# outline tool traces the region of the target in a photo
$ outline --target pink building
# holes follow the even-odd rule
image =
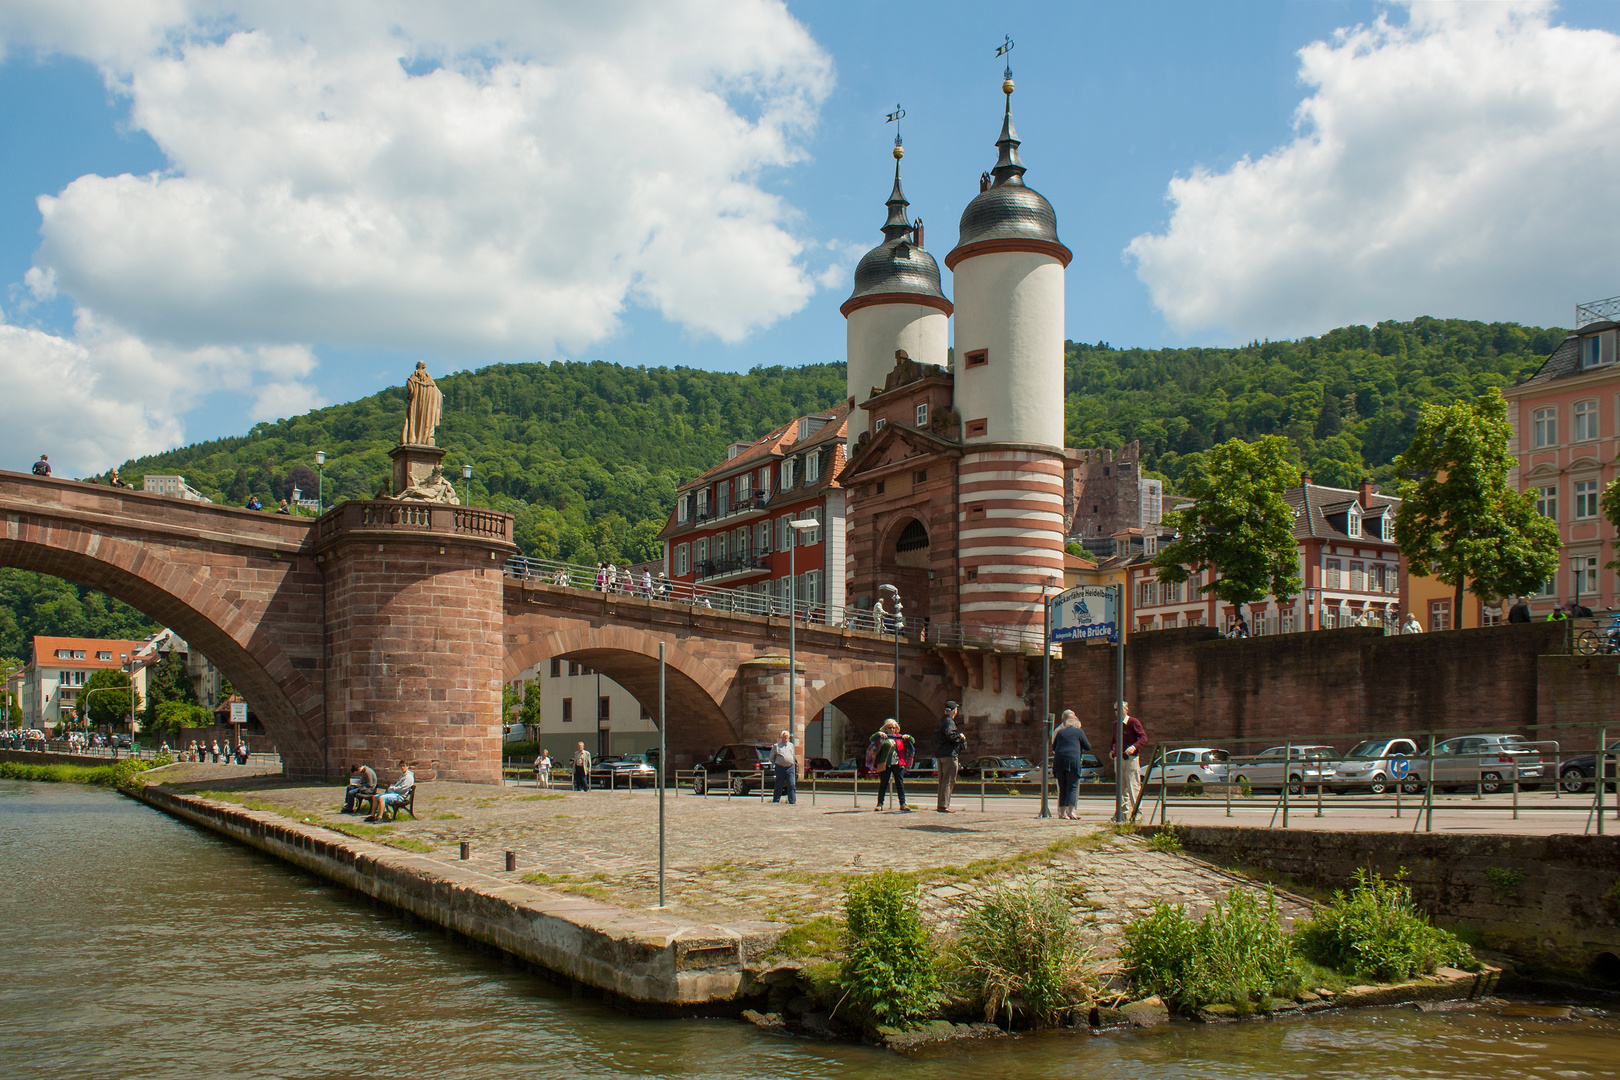
[[[1604,566],[1616,558],[1615,529],[1600,516],[1599,496],[1616,475],[1615,460],[1620,451],[1620,374],[1616,346],[1620,297],[1578,306],[1576,326],[1531,379],[1504,392],[1514,430],[1512,447],[1518,462],[1509,479],[1518,489],[1535,492],[1538,509],[1558,523],[1562,539],[1560,569],[1531,600],[1532,612],[1545,616],[1555,605],[1576,599],[1595,610],[1618,606],[1616,574]]]

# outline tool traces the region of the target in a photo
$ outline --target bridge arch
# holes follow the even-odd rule
[[[848,716],[852,733],[862,736],[868,735],[894,712],[894,677],[892,671],[873,666],[854,671],[819,687],[806,688],[805,716],[814,718],[826,705],[833,705]],[[945,687],[931,687],[910,676],[902,676],[899,680],[901,712],[899,719],[903,731],[917,739],[920,747],[924,747],[923,736],[931,736],[948,699]]]
[[[261,569],[264,581],[281,581],[264,597],[245,597],[241,581],[215,581],[204,567],[178,564],[152,545],[83,527],[64,526],[8,516],[0,543],[0,566],[38,572],[101,591],[132,606],[175,631],[209,658],[252,704],[255,713],[282,754],[285,770],[289,777],[314,778],[325,775],[325,723],[317,659],[289,656],[263,614],[279,605],[285,610],[303,606],[308,597],[282,599],[277,592],[300,590],[300,584],[287,579],[287,562],[263,553],[236,555],[250,575]],[[307,632],[314,637],[313,655],[319,657],[322,628],[317,621]]]
[[[659,642],[665,643],[665,698],[670,724],[666,737],[672,763],[705,756],[719,746],[740,739],[741,699],[734,685],[734,675],[681,649],[678,641],[629,626],[592,627],[578,626],[550,631],[508,651],[503,674],[508,683],[518,680],[527,671],[553,658],[577,661],[615,681],[636,697],[657,722]]]

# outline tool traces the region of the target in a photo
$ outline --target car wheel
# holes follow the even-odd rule
[[[1581,767],[1570,767],[1563,770],[1560,776],[1560,781],[1564,791],[1574,794],[1579,794],[1586,788],[1587,775]]]
[[[1249,783],[1248,778],[1244,775],[1238,774],[1232,782],[1239,788],[1240,792],[1247,787],[1252,792],[1252,787]]]
[[[1386,778],[1384,774],[1380,772],[1373,775],[1370,780],[1369,786],[1370,792],[1374,795],[1381,795],[1385,794],[1388,786]]]
[[[1291,775],[1288,779],[1288,787],[1290,795],[1297,796],[1303,794],[1304,786],[1302,779],[1300,777]]]
[[[1184,786],[1184,795],[1194,797],[1202,796],[1204,787],[1201,778],[1195,775],[1189,775],[1186,779]]]
[[[691,781],[693,793],[700,796],[707,794],[707,771],[699,770],[694,773]]]
[[[1493,794],[1499,791],[1501,787],[1501,782],[1499,774],[1494,772],[1488,772],[1481,775],[1481,789],[1483,793]]]
[[[732,780],[731,787],[732,794],[735,796],[741,796],[747,794],[749,787],[746,778],[739,776]]]
[[[1418,795],[1423,793],[1423,783],[1419,780],[1411,779],[1406,781],[1402,785],[1402,790],[1405,794],[1412,795]]]

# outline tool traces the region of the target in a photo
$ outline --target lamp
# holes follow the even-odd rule
[[[318,470],[318,515],[324,512],[324,472],[323,468],[326,455],[324,451],[316,451],[315,460]]]
[[[465,495],[463,501],[464,504],[470,504],[470,480],[473,470],[473,466],[469,463],[462,465],[462,475],[465,482]]]
[[[1574,595],[1574,610],[1578,610],[1580,606],[1581,587],[1582,583],[1581,558],[1573,557],[1570,562],[1570,567],[1573,581]]]
[[[889,597],[892,603],[894,636],[895,643],[894,658],[894,720],[899,724],[900,708],[899,665],[899,642],[900,632],[904,627],[903,607],[898,588],[890,584],[882,584],[879,588],[880,593]]]
[[[789,583],[790,603],[790,658],[789,729],[790,741],[796,739],[797,672],[796,667],[796,621],[797,593],[795,557],[800,535],[805,531],[819,527],[821,523],[813,518],[788,519],[787,523],[790,528],[789,545],[790,567]]]

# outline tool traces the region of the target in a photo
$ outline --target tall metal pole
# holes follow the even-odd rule
[[[798,544],[798,529],[792,526],[790,521],[788,541],[790,552],[790,574],[789,579],[790,609],[789,613],[790,627],[789,641],[790,647],[789,712],[789,738],[796,746],[796,709],[797,687],[796,654],[796,548]]]
[[[1050,608],[1046,594],[1046,586],[1043,585],[1043,677],[1042,700],[1043,729],[1044,730],[1041,795],[1039,818],[1051,818],[1048,789],[1050,773],[1051,742],[1053,735],[1051,724],[1052,719],[1049,700],[1050,674]]]
[[[1125,757],[1124,737],[1124,659],[1125,637],[1124,609],[1125,585],[1121,583],[1115,585],[1116,686],[1115,718],[1116,786],[1116,805],[1115,822],[1124,821],[1124,794],[1123,765]]]
[[[658,862],[659,906],[663,908],[666,904],[665,874],[666,863],[665,800],[667,748],[665,643],[661,641],[659,645],[659,696],[658,721],[659,725],[658,802],[658,827],[659,845]]]
[[[900,722],[900,685],[899,681],[900,651],[900,624],[899,617],[895,616],[893,620],[894,632],[894,673],[893,677],[894,695],[894,719],[898,725]],[[898,593],[895,598],[898,600]]]

